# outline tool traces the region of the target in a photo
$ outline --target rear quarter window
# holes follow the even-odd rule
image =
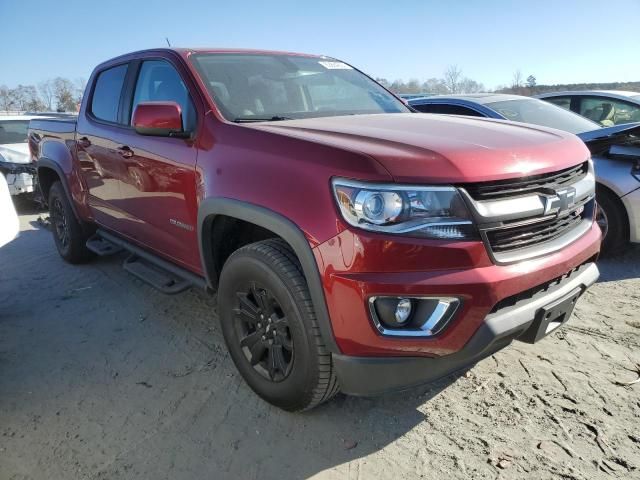
[[[110,68],[99,73],[97,78],[92,97],[91,110],[92,115],[98,119],[116,123],[118,120],[118,113],[120,98],[127,70],[127,64]]]

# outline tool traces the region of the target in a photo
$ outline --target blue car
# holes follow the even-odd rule
[[[600,125],[581,116],[546,102],[537,99],[515,95],[501,94],[472,94],[443,96],[441,95],[408,99],[409,104],[415,109],[423,113],[429,113],[463,115],[508,120],[534,124],[566,131],[577,134],[601,129]]]
[[[640,123],[632,123],[604,128],[597,123],[553,104],[535,98],[504,94],[481,93],[474,94],[441,96],[441,95],[409,99],[408,103],[418,112],[427,113],[471,116],[521,122],[559,129],[575,134],[583,140],[591,150],[596,172],[598,204],[597,219],[603,231],[603,252],[608,253],[619,251],[629,242],[640,243]]]

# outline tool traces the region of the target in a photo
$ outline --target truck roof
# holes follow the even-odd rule
[[[234,48],[213,48],[209,47],[187,48],[166,47],[147,49],[127,53],[107,60],[99,65],[113,62],[118,59],[134,57],[150,52],[159,53],[175,53],[183,57],[187,57],[193,54],[208,53],[227,53],[246,54],[269,55],[290,55],[314,58],[331,58],[324,55],[311,54],[305,53],[269,50]]]

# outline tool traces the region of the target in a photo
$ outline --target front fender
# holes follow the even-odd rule
[[[249,203],[227,198],[208,198],[201,202],[198,212],[198,230],[199,248],[207,283],[212,288],[217,288],[217,271],[213,275],[209,266],[213,265],[213,250],[211,234],[212,226],[216,216],[223,215],[251,223],[273,232],[286,241],[293,250],[301,264],[309,289],[321,334],[328,349],[333,353],[340,353],[334,337],[317,263],[309,242],[300,228],[284,216],[265,208]]]

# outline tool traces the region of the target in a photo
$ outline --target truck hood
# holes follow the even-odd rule
[[[255,128],[365,154],[379,161],[397,182],[411,182],[454,183],[496,180],[550,172],[575,165],[589,158],[589,152],[581,141],[571,134],[547,128],[497,120],[441,115],[398,113],[394,114],[358,115],[246,124],[250,128]]]
[[[3,162],[17,164],[27,164],[31,163],[29,148],[28,143],[18,143],[14,144],[6,144],[0,145],[0,162]]]

